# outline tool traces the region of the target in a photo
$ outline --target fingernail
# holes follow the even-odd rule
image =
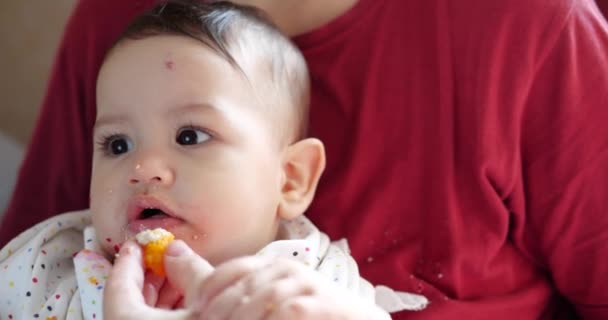
[[[190,306],[190,309],[197,313],[202,313],[202,312],[206,306],[207,302],[207,301],[206,297],[200,297],[200,298],[192,302]]]
[[[119,251],[119,255],[128,255],[133,253],[135,249],[134,245],[135,246],[136,246],[133,242],[129,241],[127,241],[122,244]]]
[[[166,256],[177,257],[182,255],[188,252],[189,250],[187,246],[184,242],[180,240],[177,240],[170,243],[165,253]]]
[[[150,306],[154,307],[155,301],[158,299],[157,295],[158,289],[157,291],[156,287],[152,284],[149,283],[144,286],[144,299],[146,304]]]

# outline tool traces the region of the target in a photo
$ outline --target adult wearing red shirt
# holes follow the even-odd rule
[[[312,79],[311,133],[325,142],[329,165],[308,216],[333,238],[347,237],[364,276],[375,284],[386,284],[398,290],[422,292],[432,303],[423,313],[399,313],[394,319],[571,319],[574,312],[583,319],[608,319],[608,199],[608,26],[592,0],[532,0],[500,1],[474,0],[400,0],[266,1],[242,0],[266,8],[282,29],[291,35],[308,60]],[[38,123],[0,234],[2,244],[35,222],[61,212],[88,207],[88,191],[92,146],[91,135],[95,114],[95,79],[105,52],[129,21],[155,1],[81,0],[67,26]]]

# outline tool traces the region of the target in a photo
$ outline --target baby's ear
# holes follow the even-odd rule
[[[325,167],[325,153],[323,143],[317,139],[309,138],[297,142],[287,147],[284,154],[283,163],[283,167],[284,181],[282,186],[281,201],[278,208],[278,214],[280,218],[289,220],[301,215],[308,207],[312,201],[321,175]]]

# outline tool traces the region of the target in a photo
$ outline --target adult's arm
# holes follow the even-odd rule
[[[608,25],[591,1],[570,1],[571,7],[559,33],[547,35],[547,46],[543,48],[538,56],[539,61],[531,87],[526,107],[522,115],[521,141],[522,183],[515,188],[514,196],[509,200],[515,212],[526,213],[514,221],[517,232],[522,232],[522,245],[531,258],[548,269],[550,278],[562,296],[573,304],[578,314],[584,319],[608,319],[608,245],[608,124]]]

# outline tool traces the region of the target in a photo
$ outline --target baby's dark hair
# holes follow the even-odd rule
[[[272,98],[276,102],[265,106],[277,125],[279,133],[283,133],[285,144],[306,136],[309,104],[309,77],[305,61],[300,52],[259,9],[249,6],[239,5],[226,1],[167,0],[161,2],[149,11],[136,18],[126,29],[116,42],[115,46],[126,40],[136,40],[159,35],[172,35],[185,36],[199,41],[222,57],[247,77],[244,64],[256,64],[250,67],[259,68],[271,74],[263,99]],[[261,84],[249,82],[258,87]]]

